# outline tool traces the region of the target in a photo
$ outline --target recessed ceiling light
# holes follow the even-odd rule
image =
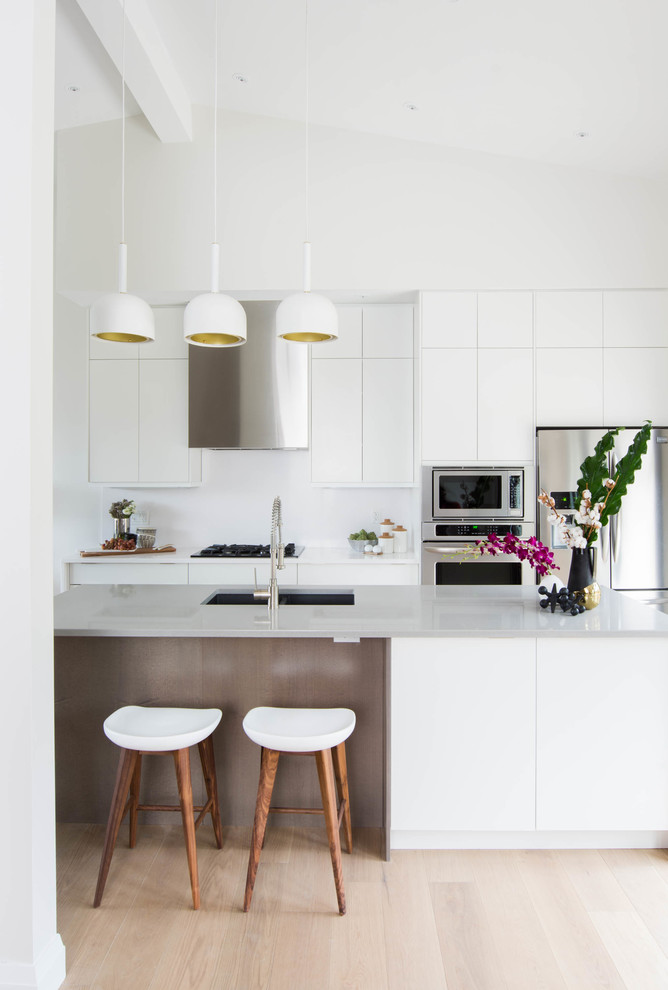
[[[245,84],[248,83],[248,77],[244,76],[245,75],[238,73],[234,73],[233,77],[237,82],[241,84]]]
[[[589,138],[590,134],[588,131],[581,130],[583,131],[577,131],[576,133],[576,137],[583,139]]]
[[[412,112],[418,111],[419,109],[418,105],[415,104],[410,102],[407,102],[403,104],[404,109],[405,109]]]
[[[75,93],[79,92],[80,88],[79,86],[75,85],[70,85],[66,87],[66,88],[68,92]]]

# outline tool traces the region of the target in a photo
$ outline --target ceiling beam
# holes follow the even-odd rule
[[[192,113],[190,99],[159,33],[157,24],[144,0],[132,0],[126,7],[126,39],[125,82],[159,139],[164,142],[183,142],[192,140]],[[76,0],[119,72],[122,65],[123,0]]]

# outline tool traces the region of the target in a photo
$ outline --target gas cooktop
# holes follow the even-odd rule
[[[270,558],[270,545],[262,545],[214,544],[191,555],[191,557],[240,558]],[[303,552],[304,547],[296,547],[294,543],[285,544],[284,553],[285,558],[298,556]]]

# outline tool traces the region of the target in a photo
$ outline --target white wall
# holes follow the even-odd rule
[[[668,275],[668,255],[665,249],[668,214],[668,186],[664,183],[534,163],[322,127],[311,128],[311,229],[314,288],[395,292],[403,289],[494,288],[627,288],[664,286]],[[287,290],[300,285],[304,195],[303,127],[287,121],[227,113],[221,115],[222,175],[220,186],[220,220],[224,283],[235,290]],[[182,145],[161,145],[141,116],[128,120],[127,223],[130,286],[141,290],[190,292],[207,287],[211,222],[211,116],[200,110],[194,114],[195,142]],[[114,288],[118,238],[119,122],[112,122],[59,132],[57,143],[57,287],[63,291]]]
[[[0,597],[2,612],[2,689],[0,693],[0,738],[6,758],[3,762],[3,811],[0,826],[0,987],[55,989],[65,976],[65,951],[56,930],[56,891],[54,830],[53,683],[53,622],[49,559],[52,540],[51,480],[52,306],[53,272],[53,95],[55,0],[25,0],[0,6],[0,83],[5,141],[0,159],[0,323],[3,333],[3,356],[0,365],[0,432],[3,472],[0,498],[5,564],[2,570]]]
[[[214,542],[269,543],[272,500],[278,494],[282,500],[283,534],[285,542],[315,546],[346,545],[346,538],[351,532],[375,527],[374,511],[410,527],[415,514],[416,489],[353,489],[317,488],[310,485],[310,465],[308,451],[222,451],[204,450],[203,455],[203,484],[201,488],[183,489],[102,489],[98,538],[108,538],[114,529],[107,507],[120,497],[134,498],[138,508],[148,510],[159,542],[201,548]]]

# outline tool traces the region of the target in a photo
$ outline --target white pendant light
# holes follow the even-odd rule
[[[126,27],[125,0],[123,5],[122,68],[121,74],[122,84],[122,129],[121,152],[121,241],[119,245],[118,268],[118,292],[106,294],[94,302],[90,309],[89,324],[90,334],[105,340],[119,342],[140,342],[153,341],[155,337],[154,315],[151,308],[143,299],[127,293],[127,246],[125,242],[125,128],[126,124],[125,101],[125,41]]]
[[[246,343],[247,331],[246,313],[240,303],[230,296],[219,292],[220,250],[217,240],[217,182],[218,178],[217,159],[218,103],[218,28],[219,0],[215,2],[214,51],[214,113],[213,136],[213,240],[211,247],[211,292],[198,295],[187,304],[184,314],[184,338],[190,344],[213,347],[238,346]]]
[[[311,246],[308,235],[309,223],[309,64],[308,21],[308,0],[305,0],[306,9],[305,24],[306,98],[305,115],[305,222],[306,234],[303,249],[303,291],[289,296],[279,304],[276,314],[276,328],[278,336],[291,341],[313,343],[336,339],[338,335],[338,319],[335,306],[328,298],[311,292]]]

